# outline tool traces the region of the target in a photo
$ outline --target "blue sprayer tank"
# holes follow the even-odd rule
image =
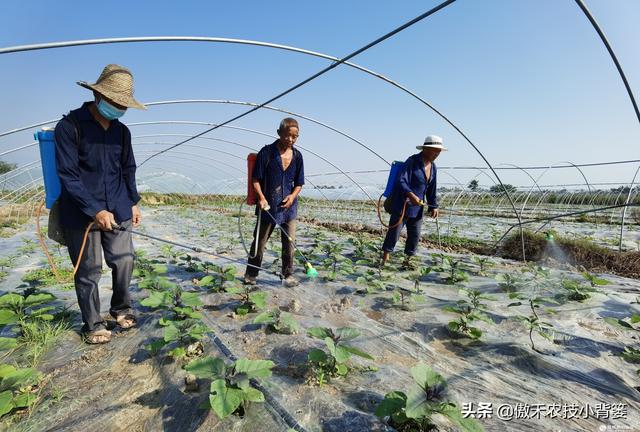
[[[39,146],[45,191],[45,200],[46,208],[51,209],[52,205],[59,198],[61,191],[61,186],[56,167],[55,150],[55,143],[54,130],[50,128],[44,128],[35,134],[34,134],[39,143]]]
[[[398,174],[403,167],[405,163],[404,161],[393,161],[392,165],[391,165],[387,182],[386,187],[384,191],[383,196],[388,197],[390,196],[393,190],[394,185],[396,181]]]

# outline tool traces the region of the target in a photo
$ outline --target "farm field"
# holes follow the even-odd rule
[[[339,232],[304,222],[298,227],[298,246],[320,273],[316,279],[306,278],[301,262],[296,273],[302,282],[297,288],[285,288],[274,274],[262,271],[256,291],[249,291],[239,283],[245,268],[229,260],[242,260],[246,255],[238,239],[238,220],[217,208],[160,206],[146,208],[142,232],[212,252],[218,256],[194,252],[134,234],[137,257],[133,294],[139,315],[139,327],[118,333],[109,345],[84,346],[77,332],[81,324],[75,294],[69,285],[56,285],[29,223],[10,237],[0,239],[4,276],[1,283],[2,354],[3,371],[14,367],[13,408],[3,413],[3,427],[12,430],[86,430],[99,423],[106,430],[287,430],[296,424],[310,431],[391,430],[392,420],[375,412],[386,395],[397,390],[410,395],[416,373],[432,378],[431,398],[454,403],[456,415],[433,414],[431,421],[442,430],[459,430],[463,412],[489,431],[596,430],[603,425],[631,430],[640,422],[640,395],[638,325],[640,318],[640,281],[611,274],[591,274],[566,265],[562,269],[492,257],[422,248],[414,269],[402,269],[400,254],[381,271],[377,266],[380,237],[364,233]],[[208,408],[210,391],[213,357],[226,363],[251,361],[266,402],[249,402],[242,417]],[[279,271],[278,235],[272,236],[263,265],[270,271]],[[339,335],[333,342],[349,347],[334,365],[321,363],[332,351],[324,338]],[[107,315],[111,276],[106,270],[100,284],[102,312]],[[65,249],[49,246],[63,268],[69,267]],[[245,214],[240,223],[248,237],[254,218]],[[446,381],[446,388],[432,375],[432,371]],[[14,305],[26,302],[20,311]]]

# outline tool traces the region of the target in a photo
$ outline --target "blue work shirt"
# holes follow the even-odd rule
[[[418,198],[426,200],[429,209],[433,209],[438,208],[436,191],[437,181],[437,171],[435,163],[431,162],[431,170],[429,182],[427,184],[424,162],[422,158],[422,154],[418,153],[408,158],[399,173],[394,184],[393,193],[392,214],[400,215],[405,201],[409,192],[413,192]],[[416,218],[421,218],[423,214],[423,206],[413,205],[409,201],[406,208],[405,217]]]
[[[76,142],[76,127],[68,115],[57,123],[55,130],[57,172],[61,182],[61,194],[59,200],[60,224],[69,228],[85,228],[99,211],[106,210],[113,213],[117,224],[132,218],[132,206],[140,200],[135,181],[136,164],[131,144],[131,135],[129,129],[117,120],[112,120],[106,131],[90,112],[88,107],[93,102],[85,102],[80,108],[71,112],[79,126],[78,134],[81,142]]]
[[[253,181],[259,181],[264,195],[269,204],[270,208],[269,212],[273,217],[278,225],[296,219],[297,215],[298,199],[296,198],[291,206],[288,209],[282,208],[281,203],[286,196],[292,193],[295,187],[304,185],[304,165],[302,155],[298,150],[294,148],[292,160],[285,172],[283,169],[282,160],[277,146],[278,140],[273,143],[265,146],[259,151],[253,170],[252,175]],[[259,206],[255,209],[258,215]],[[271,218],[265,215],[264,217]]]

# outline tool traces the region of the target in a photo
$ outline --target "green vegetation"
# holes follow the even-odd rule
[[[406,394],[401,391],[394,391],[386,394],[384,399],[377,407],[375,411],[376,416],[388,420],[389,425],[401,432],[414,432],[429,431],[437,429],[432,416],[439,414],[445,417],[456,426],[456,430],[464,432],[478,432],[484,430],[476,420],[463,418],[460,408],[456,404],[445,399],[446,382],[443,377],[424,364],[418,364],[411,369],[411,373],[414,383]]]
[[[276,308],[270,311],[263,312],[254,318],[253,324],[266,324],[268,329],[276,333],[289,334],[293,334],[297,333],[299,329],[299,325],[293,316],[287,312],[283,312]]]
[[[229,366],[220,358],[205,357],[194,361],[186,365],[185,369],[199,378],[211,380],[209,397],[206,406],[214,411],[219,418],[223,419],[235,413],[243,416],[246,411],[249,403],[261,403],[265,401],[263,393],[251,385],[251,380],[260,378],[264,379],[271,376],[271,369],[276,365],[270,360],[250,360],[243,358],[237,360]]]
[[[353,355],[370,360],[374,360],[372,356],[346,343],[358,337],[360,333],[357,329],[345,327],[334,330],[329,328],[315,327],[307,329],[307,334],[312,337],[323,340],[327,348],[327,352],[321,349],[312,349],[308,354],[308,361],[312,375],[312,380],[320,386],[332,377],[343,377],[347,375],[351,369],[347,362]]]

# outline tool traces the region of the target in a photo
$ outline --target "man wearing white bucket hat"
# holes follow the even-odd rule
[[[100,301],[98,285],[101,275],[103,249],[106,263],[112,269],[113,289],[109,313],[123,330],[135,326],[135,317],[132,313],[129,285],[133,269],[134,251],[130,232],[111,229],[116,223],[125,228],[139,226],[141,215],[137,204],[140,200],[135,181],[136,164],[133,153],[130,130],[118,120],[129,108],[147,109],[133,97],[133,78],[129,69],[110,63],[103,70],[96,83],[77,82],[79,85],[93,91],[94,100],[83,104],[80,108],[73,110],[58,123],[55,129],[57,171],[61,182],[61,194],[59,200],[60,221],[71,260],[75,265],[80,257],[80,262],[74,278],[76,293],[84,324],[81,331],[87,343],[105,343],[110,341],[111,333],[100,313]],[[92,228],[87,232],[85,245],[85,229],[93,223]]]
[[[434,162],[442,150],[446,151],[441,137],[434,135],[429,135],[425,139],[423,144],[416,147],[420,152],[408,158],[397,177],[393,188],[389,227],[382,247],[383,251],[381,266],[385,265],[400,236],[403,226],[407,225],[407,238],[405,246],[405,259],[402,266],[412,268],[411,257],[415,255],[420,238],[424,206],[427,205],[430,216],[434,218],[438,218],[438,205],[436,192],[437,184],[437,170]]]

